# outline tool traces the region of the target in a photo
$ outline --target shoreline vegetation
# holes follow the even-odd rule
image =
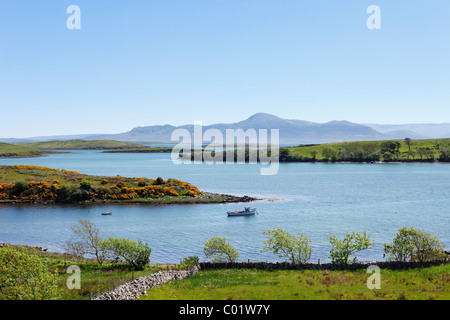
[[[204,204],[249,202],[262,199],[246,196],[237,196],[199,191],[197,187],[186,182],[170,178],[165,180],[160,177],[155,179],[141,178],[131,178],[119,176],[97,176],[87,175],[72,171],[27,165],[13,165],[9,166],[0,166],[0,204],[30,204],[37,205],[60,204],[137,204],[160,205],[183,204]]]
[[[403,140],[363,141],[317,144],[310,144],[287,147],[282,147],[278,149],[280,163],[300,162],[345,163],[421,163],[450,162],[450,138],[437,139],[414,140],[407,138]],[[257,149],[252,149],[248,148],[228,150],[230,159],[235,162],[258,162],[260,161]],[[203,157],[207,156],[216,161],[227,161],[227,151],[216,152],[213,150],[207,150],[203,149],[202,151],[196,150],[191,150],[190,155],[190,160],[199,159],[198,152],[202,152]],[[267,157],[272,156],[270,147],[267,151]]]

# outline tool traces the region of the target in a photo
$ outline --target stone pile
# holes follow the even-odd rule
[[[142,295],[146,294],[147,290],[172,280],[179,280],[191,276],[195,274],[199,271],[199,267],[197,266],[191,269],[180,271],[161,271],[151,275],[138,278],[132,281],[126,283],[118,287],[114,290],[105,293],[93,298],[92,300],[131,300],[138,299]]]

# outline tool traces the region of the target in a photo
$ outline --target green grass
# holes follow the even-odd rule
[[[0,143],[0,158],[10,158],[33,157],[43,156],[46,154],[55,153],[55,151],[49,151],[52,150],[105,150],[122,151],[129,150],[129,152],[159,152],[164,151],[159,148],[151,148],[141,145],[132,143],[110,140],[94,140],[90,141],[80,140],[70,140],[66,141],[52,141],[17,144]]]
[[[134,178],[119,176],[97,176],[82,174],[72,171],[68,171],[35,166],[0,166],[0,182],[5,183],[14,183],[18,181],[23,181],[27,182],[32,181],[44,181],[52,184],[55,179],[58,180],[61,186],[65,185],[69,187],[74,186],[78,186],[82,180],[87,180],[94,188],[103,187],[110,187],[114,185],[119,181],[123,181],[127,187],[138,187],[138,179]],[[139,178],[149,184],[150,184],[151,179],[145,178]],[[102,184],[103,179],[106,183]]]
[[[28,157],[37,157],[42,156],[46,153],[41,150],[31,147],[21,145],[17,145],[5,143],[0,143],[0,158],[7,158]]]
[[[367,280],[369,276],[364,269],[356,271],[332,271],[310,270],[305,271],[285,270],[276,270],[272,271],[251,269],[237,269],[211,270],[201,271],[192,277],[177,281],[172,281],[158,287],[148,290],[147,295],[140,297],[144,300],[221,300],[229,299],[238,300],[315,300],[357,300],[378,299],[383,300],[412,299],[419,300],[450,299],[450,264],[433,267],[407,270],[381,270],[381,289],[371,290],[367,288]]]
[[[76,139],[75,140],[59,141],[52,141],[40,142],[28,143],[20,144],[19,146],[37,149],[44,150],[104,150],[127,149],[131,149],[146,148],[146,146],[141,145],[133,143],[124,142],[112,140],[93,140],[89,141]]]
[[[375,153],[380,153],[382,161],[385,150],[382,149],[382,144],[386,142],[398,142],[400,145],[399,152],[394,155],[394,160],[408,161],[427,160],[438,159],[441,154],[441,148],[450,148],[450,138],[444,139],[412,140],[410,146],[412,154],[408,154],[409,150],[407,143],[403,140],[366,141],[332,143],[312,145],[303,145],[292,147],[282,148],[289,151],[289,155],[294,158],[314,159],[314,154],[317,161],[321,161],[325,159],[323,152],[327,147],[337,153],[341,150],[345,150],[347,154],[352,153],[362,152],[367,155]]]
[[[120,149],[114,150],[110,150],[104,151],[101,153],[171,153],[173,149],[172,148],[164,147],[144,147],[140,148]]]
[[[89,299],[90,295],[94,296],[112,290],[120,285],[142,276],[146,276],[167,268],[166,266],[148,265],[143,271],[135,271],[128,265],[124,263],[117,263],[110,261],[106,261],[101,265],[94,259],[83,258],[65,253],[47,252],[41,250],[33,247],[24,246],[42,258],[50,271],[58,273],[58,287],[60,291],[60,300],[84,300]],[[70,290],[67,286],[67,280],[72,274],[67,272],[68,267],[72,265],[80,267],[81,288]],[[18,248],[23,246],[12,246]]]
[[[200,271],[194,276],[170,282],[148,290],[146,295],[141,296],[139,300],[279,300],[450,300],[450,263],[437,266],[405,270],[381,269],[381,288],[372,290],[367,288],[367,280],[370,275],[363,269],[354,271],[292,270],[224,269]],[[150,265],[141,271],[136,271],[126,264],[107,261],[100,265],[95,259],[88,259],[66,254],[42,251],[31,247],[33,253],[42,257],[50,272],[57,272],[61,300],[82,300],[112,290],[120,285],[143,276],[147,276],[162,270],[173,269],[174,265]],[[81,289],[67,289],[67,280],[69,276],[66,269],[73,264],[81,269]]]

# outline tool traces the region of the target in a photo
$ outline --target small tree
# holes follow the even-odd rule
[[[239,258],[239,254],[236,249],[227,242],[225,238],[217,237],[211,237],[205,244],[203,248],[205,256],[208,258],[213,257],[213,262],[235,262]]]
[[[264,231],[263,233],[269,236],[268,240],[264,241],[265,247],[262,251],[270,251],[279,256],[280,257],[289,259],[293,263],[306,263],[310,258],[312,253],[312,249],[310,245],[310,240],[304,235],[298,232],[297,232],[295,237],[287,232],[282,230],[281,228],[276,228],[278,229]]]
[[[74,234],[74,237],[66,242],[64,247],[66,251],[74,255],[83,256],[87,254],[90,254],[95,256],[99,264],[102,264],[103,262],[109,255],[107,247],[105,245],[101,230],[97,227],[89,220],[84,220],[80,219],[77,225],[73,225],[71,228]]]
[[[24,248],[16,249],[9,245],[0,249],[0,300],[47,300],[58,299],[60,295],[58,288],[58,274],[50,272],[44,260],[30,250]]]
[[[407,138],[404,139],[404,140],[408,147],[408,150],[410,153],[411,149],[412,139],[411,139],[407,137]]]
[[[369,237],[365,231],[361,234],[353,231],[351,234],[347,232],[345,238],[342,240],[340,240],[334,235],[330,237],[330,242],[332,247],[329,258],[331,258],[333,263],[341,263],[346,264],[352,262],[356,262],[358,258],[354,257],[351,261],[349,258],[351,254],[352,255],[360,251],[365,250],[369,248],[374,244]]]
[[[196,267],[199,263],[199,257],[197,256],[191,256],[184,258],[181,261],[180,259],[180,264],[187,267],[188,268],[192,268]]]
[[[279,161],[284,162],[288,161],[290,158],[290,152],[288,148],[286,147],[282,148],[280,148],[279,153]]]
[[[384,251],[387,256],[387,261],[414,261],[423,262],[423,261],[440,259],[444,257],[443,250],[443,246],[438,239],[423,231],[412,228],[414,227],[408,228],[404,227],[399,229],[394,239],[392,244],[384,244]]]
[[[331,159],[332,161],[336,158],[337,154],[337,152],[333,149],[328,147],[324,147],[322,151],[322,156],[327,160]]]
[[[142,270],[150,263],[150,259],[151,249],[148,245],[148,243],[144,243],[141,241],[134,241],[129,239],[123,238],[114,238],[110,237],[105,241],[105,245],[112,254],[128,263],[137,270]]]
[[[91,188],[91,183],[88,181],[81,181],[80,184],[80,189],[82,190],[89,191]]]
[[[55,200],[58,202],[69,202],[71,199],[72,193],[70,188],[64,185],[62,186],[56,190],[57,199]]]
[[[25,191],[27,187],[27,183],[23,181],[19,181],[15,183],[13,189],[13,193],[17,196],[18,196],[23,192]]]

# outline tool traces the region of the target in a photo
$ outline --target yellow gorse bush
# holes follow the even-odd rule
[[[56,200],[67,201],[71,199],[76,201],[89,200],[104,200],[106,199],[119,200],[145,199],[167,197],[176,197],[184,195],[192,197],[203,194],[196,187],[186,182],[176,179],[164,180],[160,178],[156,179],[134,178],[121,178],[114,184],[111,187],[105,186],[110,182],[106,179],[102,178],[97,187],[91,186],[85,190],[78,185],[62,185],[58,179],[52,178],[49,182],[43,181],[36,181],[9,183],[0,183],[0,200]],[[39,166],[29,165],[14,165],[8,167],[17,170],[40,170],[54,172],[60,172],[80,175],[80,173],[73,171],[54,169]],[[85,179],[81,179],[81,181],[90,181]]]
[[[75,171],[63,170],[50,168],[32,165],[11,165],[10,167],[15,169],[28,170],[34,170],[34,169],[47,171],[60,172],[76,174],[81,174]]]

